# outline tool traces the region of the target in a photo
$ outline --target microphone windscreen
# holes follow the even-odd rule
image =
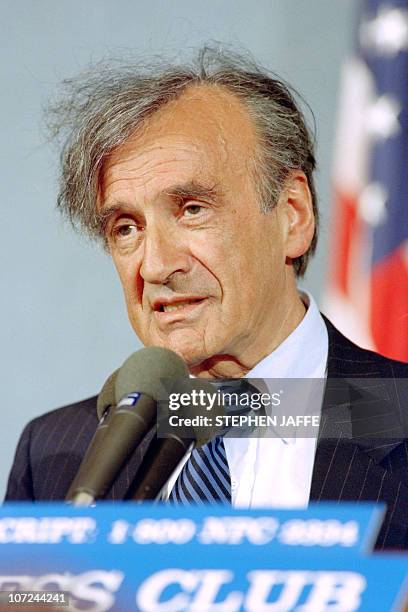
[[[115,392],[115,383],[119,370],[117,369],[110,375],[104,384],[102,389],[99,394],[97,400],[97,410],[98,418],[100,421],[107,408],[111,407],[116,405]]]
[[[189,375],[187,367],[183,360],[174,352],[161,347],[146,347],[134,353],[127,359],[119,370],[115,383],[115,398],[117,404],[124,397],[133,392],[139,392],[147,395],[157,401],[164,398],[165,391],[162,381],[164,379],[177,379],[188,378]]]

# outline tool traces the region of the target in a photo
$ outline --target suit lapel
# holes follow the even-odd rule
[[[378,364],[369,352],[359,349],[340,334],[326,319],[329,335],[328,376],[324,398],[310,494],[311,501],[373,501],[387,503],[388,511],[377,542],[378,547],[401,547],[406,543],[408,518],[408,486],[393,475],[391,457],[397,456],[404,437],[404,431],[395,407],[398,403],[392,396],[393,378],[387,378],[387,373],[378,371]]]

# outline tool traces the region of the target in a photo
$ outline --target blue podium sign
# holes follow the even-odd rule
[[[164,612],[272,612],[375,611],[402,610],[405,595],[404,582],[408,572],[408,557],[403,554],[372,553],[372,548],[384,512],[383,508],[369,504],[318,504],[304,511],[236,510],[221,506],[183,506],[124,503],[99,503],[96,507],[83,509],[60,504],[6,504],[0,510],[0,592],[59,591],[68,593],[70,610]]]

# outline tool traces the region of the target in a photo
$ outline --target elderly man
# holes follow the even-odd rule
[[[193,376],[208,377],[389,378],[408,377],[408,367],[355,347],[320,315],[312,298],[298,292],[296,281],[304,272],[317,243],[317,205],[312,173],[315,167],[313,144],[302,115],[288,87],[251,63],[206,49],[192,67],[168,66],[160,70],[127,68],[122,71],[100,70],[69,84],[70,91],[55,111],[58,126],[69,130],[64,151],[59,205],[73,223],[102,239],[112,257],[123,286],[131,326],[146,346],[164,346],[181,355]],[[228,486],[225,494],[236,506],[306,506],[309,500],[374,500],[388,503],[388,514],[377,545],[402,547],[408,544],[408,487],[406,443],[389,406],[386,415],[392,431],[385,442],[378,422],[363,441],[353,440],[354,421],[385,417],[377,407],[369,416],[355,407],[350,392],[339,407],[327,391],[321,409],[322,422],[319,441],[298,439],[290,445],[279,439],[257,441],[229,440],[217,450]],[[31,422],[22,434],[9,482],[7,500],[63,499],[97,424],[94,398],[52,412]],[[106,499],[125,499],[150,438],[139,446],[113,485]],[[358,398],[370,406],[371,393],[356,383]]]

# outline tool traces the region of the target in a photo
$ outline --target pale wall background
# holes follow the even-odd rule
[[[2,339],[1,391],[3,425],[0,429],[0,492],[2,496],[18,438],[23,427],[28,420],[55,407],[92,395],[98,391],[109,373],[140,345],[127,324],[120,288],[108,257],[65,228],[54,208],[56,189],[56,153],[46,142],[42,125],[42,108],[60,80],[79,71],[91,60],[125,51],[188,53],[200,43],[213,39],[232,44],[238,50],[244,47],[262,62],[293,84],[307,99],[314,111],[317,125],[319,169],[318,183],[322,212],[323,227],[319,251],[306,280],[306,286],[320,299],[328,248],[327,223],[330,212],[330,171],[340,65],[352,46],[354,19],[357,2],[353,0],[175,0],[115,0],[3,0],[1,26],[2,53],[0,59],[2,87],[1,103],[1,229],[2,299],[0,304]]]

